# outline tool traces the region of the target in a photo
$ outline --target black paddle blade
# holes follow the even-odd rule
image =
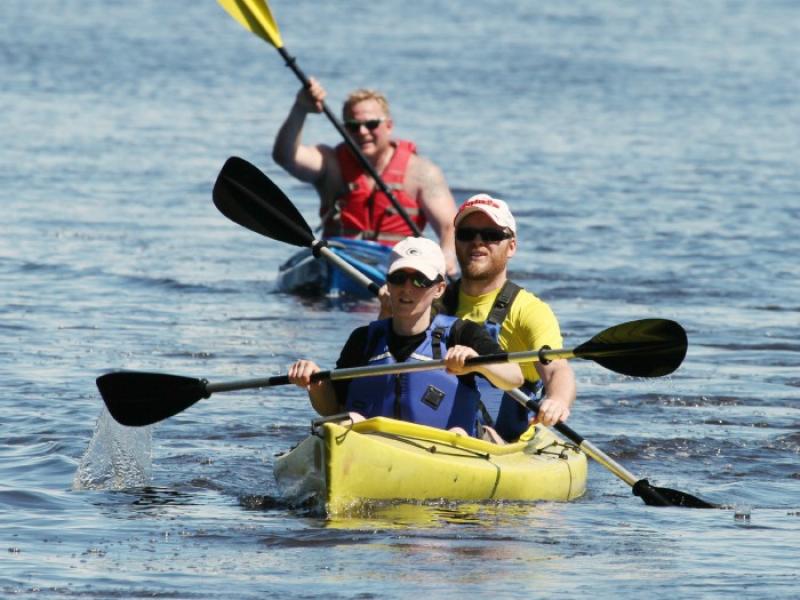
[[[636,482],[633,487],[633,491],[634,495],[641,497],[646,504],[652,506],[667,506],[691,508],[719,508],[719,505],[710,503],[700,499],[690,494],[674,489],[651,486],[647,480],[643,479]]]
[[[301,247],[310,247],[314,240],[313,233],[305,220],[282,190],[254,165],[238,157],[229,157],[219,174],[213,189],[213,200],[218,209],[229,219],[250,230],[267,237]]]
[[[644,319],[625,323],[606,329],[575,349],[574,356],[581,358],[590,359],[615,372],[636,377],[657,377],[667,375],[675,371],[681,364],[686,354],[688,343],[686,333],[682,326],[674,321],[662,319]]]
[[[201,399],[209,396],[206,390],[206,381],[198,379],[165,374],[121,371],[101,375],[96,381],[100,393],[112,417],[121,424],[127,426],[143,426],[152,424],[173,416],[191,406]]]

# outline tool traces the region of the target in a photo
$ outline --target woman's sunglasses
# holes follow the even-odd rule
[[[440,276],[433,280],[418,272],[408,272],[400,270],[391,273],[386,276],[386,281],[390,284],[398,286],[404,285],[406,281],[410,279],[413,286],[419,288],[429,288],[440,281],[442,281],[442,277]]]
[[[471,242],[479,235],[484,242],[499,242],[503,240],[512,238],[513,234],[506,230],[494,228],[480,228],[460,227],[456,229],[455,237],[458,241],[465,242]]]
[[[381,123],[385,121],[385,118],[378,118],[374,119],[370,119],[362,121],[354,120],[349,120],[345,121],[345,126],[348,130],[353,133],[357,133],[360,129],[362,125],[366,127],[369,131],[374,131]]]

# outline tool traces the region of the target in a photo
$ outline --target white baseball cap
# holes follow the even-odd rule
[[[454,225],[457,227],[460,221],[468,215],[478,211],[485,213],[497,225],[503,228],[507,228],[516,235],[516,225],[515,220],[508,207],[505,201],[495,198],[487,194],[478,194],[471,197],[464,202],[459,209],[454,220]]]
[[[440,276],[444,277],[446,270],[445,259],[441,249],[438,244],[429,239],[421,237],[407,237],[395,245],[392,250],[387,274],[405,268],[413,269],[425,275],[428,279],[433,280]]]

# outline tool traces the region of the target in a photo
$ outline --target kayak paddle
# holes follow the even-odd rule
[[[229,157],[220,172],[213,189],[213,200],[218,209],[229,219],[250,230],[270,238],[297,246],[311,248],[314,257],[322,257],[343,271],[377,296],[380,286],[327,246],[327,242],[315,238],[310,227],[294,205],[277,185],[255,166],[240,157]]]
[[[708,502],[682,491],[666,488],[652,486],[646,479],[638,479],[629,471],[592,443],[584,438],[563,422],[551,426],[574,443],[591,458],[632,487],[633,494],[640,497],[647,505],[656,506],[671,506],[693,508],[717,508],[720,506]],[[522,390],[516,389],[507,393],[515,400],[530,410],[538,412],[540,403],[534,399],[530,399]]]
[[[269,7],[265,0],[218,0],[220,5],[238,22],[245,28],[274,46],[283,58],[286,64],[295,74],[305,87],[309,87],[310,83],[307,77],[297,64],[295,58],[290,55],[284,47],[278,27]],[[365,156],[327,105],[323,103],[322,107],[325,114],[343,138],[353,154],[372,178],[383,193],[388,197],[394,208],[408,225],[415,236],[422,236],[421,231]]]
[[[563,358],[580,358],[593,361],[615,372],[636,377],[655,377],[669,374],[679,367],[685,355],[687,344],[685,332],[681,326],[673,321],[658,319],[647,319],[613,326],[573,349],[556,350],[545,348],[539,350],[511,353],[499,353],[474,357],[467,360],[465,364],[474,365],[507,362],[525,363]],[[115,371],[97,377],[97,386],[110,413],[120,424],[128,426],[150,425],[175,415],[215,393],[269,387],[289,384],[288,375],[283,375],[211,384],[207,380],[167,374],[130,371]],[[380,365],[321,371],[311,377],[316,382],[327,379],[334,381],[362,377],[404,373],[444,368],[445,360],[434,360],[421,362]]]

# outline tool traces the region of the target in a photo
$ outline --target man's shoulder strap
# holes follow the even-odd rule
[[[509,280],[506,281],[498,294],[485,322],[493,324],[501,324],[505,319],[517,295],[522,289],[520,286]]]
[[[496,324],[502,323],[507,315],[510,308],[518,294],[523,288],[510,280],[506,280],[497,296],[491,309],[487,317],[486,322]],[[442,298],[441,302],[444,308],[444,313],[450,315],[455,315],[458,307],[458,300],[461,280],[460,279],[448,285]]]

